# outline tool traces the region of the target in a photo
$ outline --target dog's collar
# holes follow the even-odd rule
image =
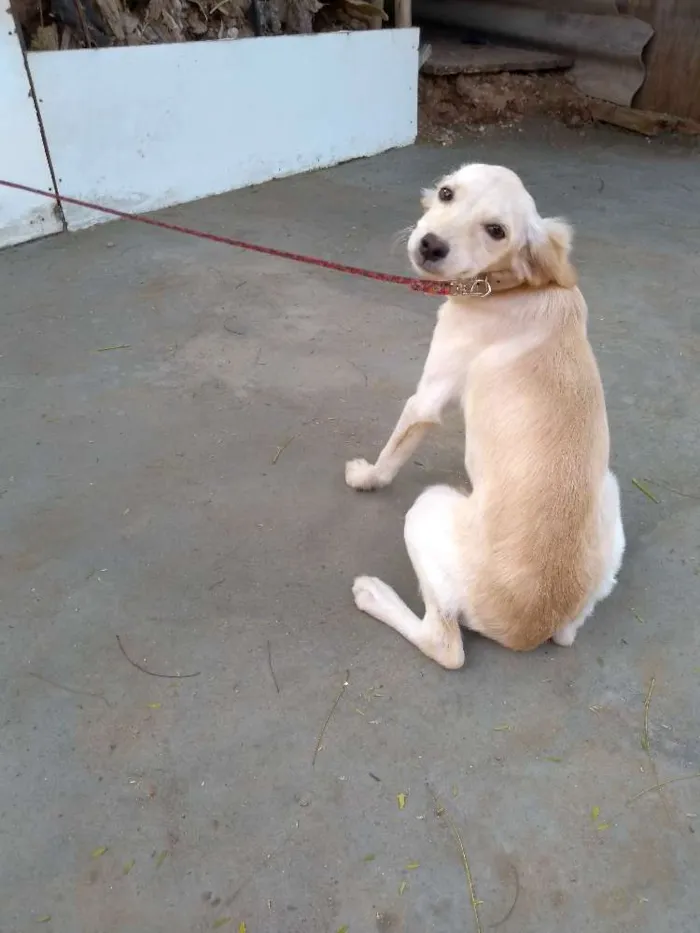
[[[511,271],[495,271],[486,273],[466,279],[457,280],[450,282],[450,295],[454,297],[475,298],[485,298],[494,293],[504,292],[523,286],[523,279]]]

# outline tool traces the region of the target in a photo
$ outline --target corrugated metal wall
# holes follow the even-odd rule
[[[700,0],[414,0],[414,14],[419,21],[436,23],[495,38],[503,42],[557,50],[571,54],[575,59],[573,77],[580,89],[590,96],[626,106],[631,105],[671,113],[676,116],[700,117]]]

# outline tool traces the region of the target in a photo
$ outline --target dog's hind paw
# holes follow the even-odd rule
[[[565,624],[553,634],[552,641],[560,647],[570,647],[574,644],[579,626],[579,625],[574,622],[574,623]]]
[[[358,490],[373,490],[385,485],[377,475],[375,466],[364,459],[361,458],[346,462],[345,473],[345,479],[348,486]]]

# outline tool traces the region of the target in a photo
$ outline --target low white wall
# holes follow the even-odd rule
[[[413,143],[417,125],[418,29],[398,29],[90,50],[30,53],[29,58],[60,192],[136,213],[147,211]],[[66,204],[66,219],[73,229],[110,218]]]
[[[18,182],[46,190],[51,188],[51,180],[33,100],[29,94],[29,85],[13,19],[4,2],[0,11],[0,179]],[[9,245],[60,231],[63,226],[53,211],[54,203],[38,196],[0,187],[0,247]]]

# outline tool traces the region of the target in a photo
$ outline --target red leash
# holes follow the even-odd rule
[[[0,186],[34,194],[54,200],[98,211],[121,219],[134,221],[167,230],[234,247],[304,264],[316,266],[337,272],[383,282],[406,286],[416,291],[434,295],[450,295],[452,292],[450,283],[434,282],[398,275],[394,275],[378,272],[292,252],[250,243],[232,238],[158,220],[148,217],[118,210],[87,201],[0,179]]]

